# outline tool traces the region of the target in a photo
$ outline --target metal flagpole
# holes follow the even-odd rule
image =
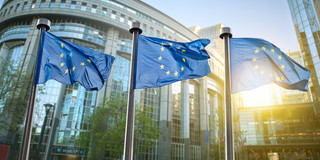
[[[221,29],[220,39],[224,39],[225,63],[225,85],[224,83],[225,92],[224,97],[225,95],[225,159],[228,160],[234,160],[234,147],[233,142],[234,144],[233,137],[233,132],[232,117],[231,98],[231,92],[230,77],[231,79],[230,72],[230,56],[229,49],[230,51],[229,44],[229,38],[233,37],[232,36],[230,27],[225,27]]]
[[[132,48],[131,60],[130,71],[129,90],[128,94],[127,111],[126,124],[125,135],[124,154],[123,159],[126,160],[132,160],[133,158],[133,148],[134,128],[134,87],[134,79],[135,71],[136,53],[137,39],[138,33],[141,34],[142,30],[140,28],[140,23],[138,22],[133,22],[130,30],[129,31],[132,35],[133,33]]]
[[[43,18],[39,18],[37,22],[37,27],[40,31],[39,41],[38,50],[36,54],[36,60],[33,71],[32,76],[32,87],[31,87],[29,99],[28,104],[25,121],[24,126],[25,126],[24,129],[22,140],[21,148],[19,156],[19,160],[27,160],[29,156],[30,144],[31,137],[32,131],[32,125],[34,109],[36,97],[37,86],[38,85],[34,84],[35,80],[35,74],[38,57],[38,54],[40,46],[42,35],[43,29],[50,30],[51,22],[47,19]]]

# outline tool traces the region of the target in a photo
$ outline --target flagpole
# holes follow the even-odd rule
[[[140,23],[138,22],[133,22],[131,27],[129,31],[132,35],[133,33],[132,48],[131,61],[130,70],[129,89],[128,95],[127,110],[126,125],[125,134],[124,153],[123,159],[126,160],[132,160],[133,158],[133,148],[134,128],[134,80],[135,70],[136,56],[137,36],[143,32],[140,28]]]
[[[233,132],[232,117],[231,98],[231,85],[230,66],[230,55],[229,51],[230,49],[229,42],[229,38],[233,37],[232,36],[230,27],[223,27],[221,31],[220,38],[225,40],[224,41],[225,61],[225,85],[224,83],[225,92],[224,97],[225,95],[225,159],[228,160],[234,160],[234,147],[233,142],[234,144],[233,137]]]
[[[24,126],[25,126],[24,129],[22,140],[21,148],[19,156],[19,160],[27,160],[29,156],[30,144],[31,137],[32,131],[32,125],[34,109],[36,97],[37,86],[38,85],[34,84],[35,80],[36,64],[37,66],[38,54],[39,50],[42,36],[43,29],[50,30],[51,22],[47,19],[43,18],[39,18],[37,22],[37,27],[40,31],[39,40],[38,50],[36,54],[36,59],[35,64],[33,70],[32,77],[32,81],[29,99],[27,109],[25,121]]]

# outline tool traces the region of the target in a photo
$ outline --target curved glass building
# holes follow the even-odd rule
[[[32,156],[38,153],[44,159],[85,159],[88,153],[83,150],[76,140],[80,133],[86,131],[88,124],[85,120],[99,105],[105,97],[109,98],[121,93],[127,93],[128,89],[130,58],[132,47],[132,36],[128,31],[132,22],[139,21],[144,35],[184,42],[195,40],[201,37],[165,14],[139,0],[49,0],[4,0],[0,13],[0,65],[5,65],[9,62],[28,75],[34,66],[40,33],[36,28],[36,22],[38,18],[48,18],[52,24],[50,32],[62,38],[77,44],[114,56],[116,59],[108,80],[100,91],[86,91],[80,84],[64,85],[52,80],[38,87],[45,90],[38,90],[36,110],[34,116],[30,155]],[[211,73],[207,76],[202,78],[186,80],[158,88],[135,90],[135,101],[143,107],[151,107],[150,114],[161,132],[152,149],[138,155],[134,155],[135,159],[161,159],[165,160],[192,159],[207,159],[208,155],[212,160],[217,155],[209,153],[209,149],[218,150],[212,146],[219,144],[217,138],[222,137],[223,129],[215,126],[224,126],[215,124],[223,104],[223,82],[224,70],[221,56],[214,50],[208,46],[211,57],[210,61]],[[17,128],[2,127],[0,133],[0,144],[11,147],[6,153],[7,159],[16,159],[20,150],[23,119],[18,122],[9,118],[7,122],[20,124]],[[16,113],[8,112],[6,108],[12,107],[2,102],[0,111],[2,116]],[[55,105],[46,113],[44,105],[48,103]],[[207,129],[209,133],[209,141],[206,143]],[[47,122],[43,121],[47,115]],[[42,142],[38,144],[40,137]],[[116,157],[106,157],[111,159]]]

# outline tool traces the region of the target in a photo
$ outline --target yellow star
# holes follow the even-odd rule
[[[169,69],[166,73],[168,76],[170,73]]]
[[[257,49],[256,48],[255,53],[259,53],[259,50]]]
[[[177,47],[177,49],[180,49],[180,47]]]
[[[274,53],[276,51],[273,49],[271,49],[271,52]]]
[[[175,74],[176,77],[178,74],[177,70],[174,74]]]
[[[164,51],[164,47],[161,47],[161,52]]]
[[[272,73],[270,73],[270,77],[274,77]]]
[[[182,65],[181,70],[182,71],[184,71],[184,67]]]
[[[81,62],[80,65],[83,66],[86,64],[83,62]]]
[[[279,81],[280,81],[280,78],[278,76],[276,80]]]
[[[162,60],[162,59],[161,55],[159,58],[158,56],[158,60]]]
[[[185,52],[185,50],[182,50],[182,52]]]
[[[68,73],[70,71],[67,69],[66,68],[65,73]]]
[[[182,62],[186,62],[185,58],[181,59],[184,61]]]
[[[72,70],[73,72],[75,69],[75,67],[73,67]]]
[[[281,77],[281,80],[284,80],[284,77]]]
[[[265,72],[263,70],[259,73],[261,74],[264,74]]]
[[[62,42],[61,45],[62,49],[64,45],[63,44]]]
[[[174,44],[172,42],[168,44],[171,46]]]
[[[90,63],[91,63],[91,60],[89,59],[86,60]]]
[[[164,65],[162,64],[160,67],[160,69],[164,69]]]
[[[254,68],[257,69],[258,69],[258,65],[255,65]]]
[[[253,62],[257,61],[256,60],[256,58],[252,59]]]
[[[264,46],[261,48],[264,50],[267,48]]]
[[[62,52],[60,55],[60,58],[63,58],[64,54]]]
[[[60,63],[61,67],[65,65],[66,64],[62,62]]]
[[[281,54],[280,56],[279,54],[278,59],[281,60],[282,58]]]
[[[286,67],[283,65],[281,65],[281,68],[284,69]]]
[[[162,41],[161,45],[163,46],[164,45]]]

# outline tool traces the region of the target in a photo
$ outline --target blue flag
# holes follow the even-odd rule
[[[206,138],[206,142],[208,145],[209,141],[209,129],[207,127]]]
[[[197,78],[205,76],[210,73],[210,68],[208,63],[208,59],[210,58],[209,54],[205,51],[205,47],[211,42],[207,39],[202,39],[186,43],[181,43],[163,39],[138,35],[136,55],[135,81],[134,88],[137,89],[158,87],[186,79]]]
[[[272,82],[284,88],[289,89],[295,89],[303,91],[308,91],[308,81],[310,77],[311,72],[306,68],[302,66],[296,62],[271,43],[262,39],[248,38],[231,38],[230,41],[231,77],[232,81],[231,85],[232,93],[236,93],[242,91],[250,90]]]
[[[65,84],[69,85],[77,82],[81,84],[82,86],[88,90],[97,90],[101,89],[104,83],[107,79],[110,73],[111,69],[113,63],[115,58],[109,55],[96,52],[90,49],[70,42],[62,39],[48,32],[43,31],[40,47],[39,49],[37,66],[35,78],[35,84],[41,84],[45,83],[50,79],[54,79],[59,82]]]

